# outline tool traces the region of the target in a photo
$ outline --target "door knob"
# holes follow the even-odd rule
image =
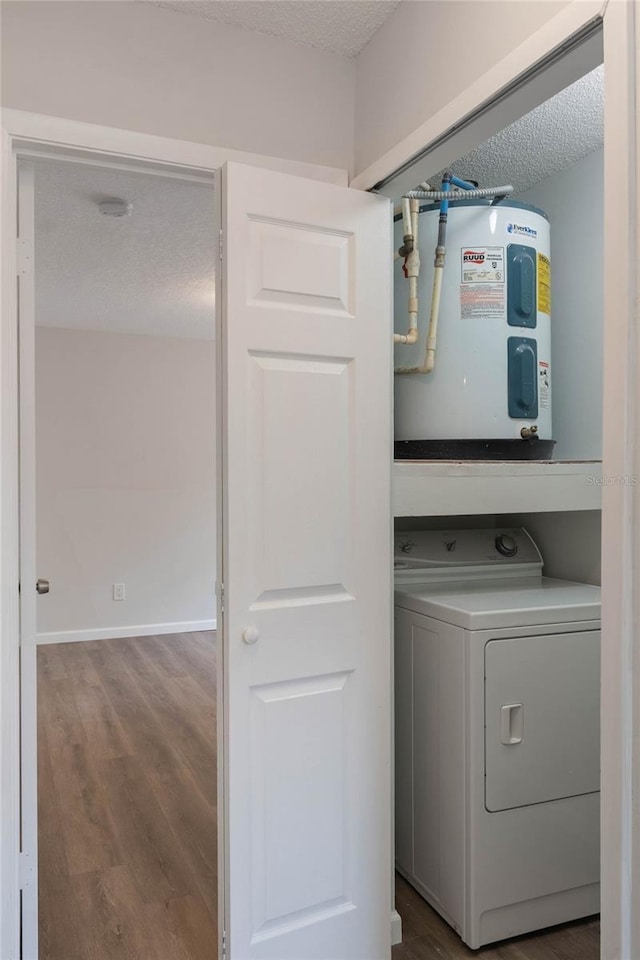
[[[37,593],[41,595],[49,593],[50,588],[50,584],[49,580],[45,579],[39,578],[36,583],[36,589]]]
[[[256,627],[248,627],[243,631],[242,638],[245,643],[250,645],[256,643],[259,638],[259,633]]]

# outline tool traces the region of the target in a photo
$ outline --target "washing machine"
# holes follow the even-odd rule
[[[599,912],[600,588],[542,576],[542,554],[524,528],[413,531],[395,535],[395,800],[397,869],[448,922],[471,948]]]

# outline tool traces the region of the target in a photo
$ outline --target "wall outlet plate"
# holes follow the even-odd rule
[[[112,599],[115,601],[124,601],[126,596],[124,583],[114,583],[112,586]]]

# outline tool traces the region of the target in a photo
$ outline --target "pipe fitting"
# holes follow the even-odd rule
[[[396,343],[407,345],[411,345],[416,343],[418,339],[418,331],[417,326],[409,330],[407,334],[394,334],[393,341]]]
[[[406,279],[414,278],[417,279],[419,275],[420,265],[419,251],[415,248],[407,257],[403,267],[404,273]]]
[[[434,267],[443,269],[445,265],[446,253],[446,249],[443,247],[437,247],[436,249],[434,261]]]
[[[413,252],[414,248],[414,236],[411,234],[406,234],[403,238],[403,244],[398,250],[398,254],[400,258],[406,258]]]
[[[520,435],[522,439],[532,439],[537,438],[538,428],[536,424],[531,426],[526,426],[521,428]]]

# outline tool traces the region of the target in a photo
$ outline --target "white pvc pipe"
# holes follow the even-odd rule
[[[441,265],[436,267],[434,273],[434,280],[430,318],[426,344],[425,359],[423,364],[424,372],[429,373],[433,371],[435,364],[435,358],[439,315],[444,266],[444,261]],[[421,367],[419,372],[423,372]]]
[[[444,264],[435,267],[432,294],[431,309],[423,362],[420,366],[409,368],[397,367],[394,372],[398,374],[428,374],[434,370],[437,339],[437,334]]]
[[[403,197],[402,200],[402,211],[404,235],[413,235],[412,227],[411,208],[411,202],[409,198]]]
[[[418,304],[417,285],[420,268],[420,261],[418,245],[419,202],[415,200],[408,200],[403,197],[403,220],[405,224],[405,233],[411,234],[414,239],[412,252],[406,258],[404,266],[409,284],[409,300],[408,307],[409,321],[407,334],[394,334],[393,338],[394,342],[410,345],[415,344],[418,339]],[[408,207],[409,223],[408,231],[405,219],[405,201]]]

